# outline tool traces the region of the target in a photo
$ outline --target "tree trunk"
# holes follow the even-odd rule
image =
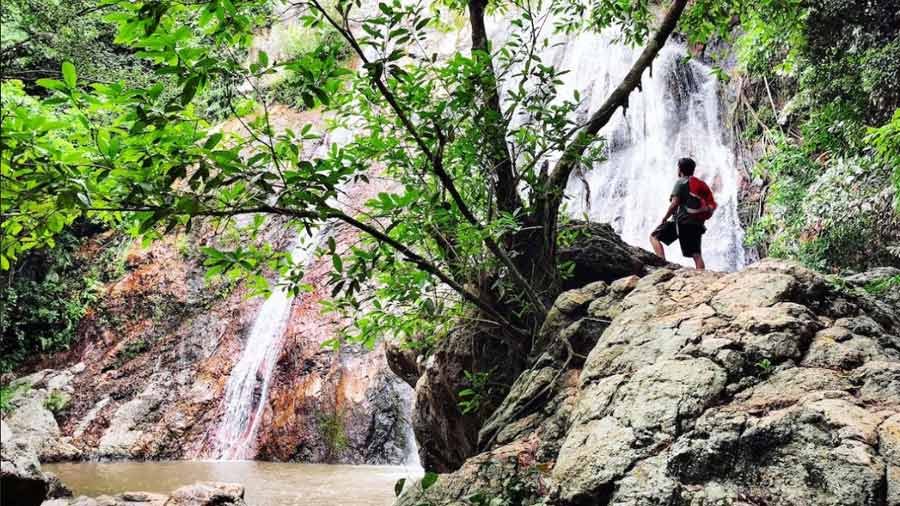
[[[521,209],[522,203],[516,187],[512,161],[506,143],[506,127],[504,123],[499,94],[484,19],[487,0],[470,0],[468,6],[470,13],[470,22],[472,33],[472,56],[484,66],[485,72],[478,84],[484,94],[485,108],[476,113],[476,121],[485,133],[484,146],[487,152],[488,174],[492,179],[498,210],[505,212],[514,212]]]

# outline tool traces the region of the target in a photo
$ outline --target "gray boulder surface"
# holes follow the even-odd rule
[[[30,439],[21,437],[1,419],[0,422],[0,479],[0,504],[23,506],[39,505],[47,498],[71,496],[71,492],[62,484],[56,476],[42,472],[38,458],[38,454],[30,444]]]
[[[415,387],[416,397],[412,423],[419,445],[420,462],[427,471],[449,472],[457,469],[469,458],[478,452],[479,429],[487,422],[486,418],[503,399],[506,391],[490,392],[483,400],[483,406],[475,413],[462,413],[459,407],[458,391],[471,387],[464,373],[489,373],[491,384],[510,385],[529,364],[525,356],[529,350],[512,350],[502,342],[496,326],[469,322],[459,326],[441,338],[428,358],[423,360],[394,345],[387,347],[388,364],[396,374]],[[548,322],[532,350],[545,350],[547,336],[575,321],[580,321],[578,328],[570,330],[574,346],[583,348],[579,354],[586,354],[594,342],[589,339],[606,323],[600,317],[582,318],[596,298],[592,290],[603,292],[605,299],[612,300],[633,288],[639,277],[671,265],[649,252],[627,244],[606,224],[573,221],[564,226],[574,237],[571,245],[561,249],[559,260],[572,263],[573,271],[565,284],[582,288],[563,293],[547,316]],[[576,343],[580,336],[588,338],[586,343]]]
[[[900,497],[900,306],[834,282],[792,263],[766,260],[735,274],[661,269],[643,277],[590,285],[560,295],[541,332],[547,350],[520,375],[503,402],[479,430],[479,452],[453,473],[441,475],[432,487],[411,484],[396,502],[400,506],[510,504],[649,506],[653,505],[702,506],[898,506]]]

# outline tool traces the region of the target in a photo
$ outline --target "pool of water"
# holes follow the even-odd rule
[[[62,463],[42,465],[43,470],[55,473],[76,495],[94,496],[115,494],[128,491],[141,491],[168,494],[178,487],[200,481],[217,481],[241,483],[246,487],[246,503],[251,506],[385,506],[392,505],[394,484],[401,478],[421,477],[421,469],[414,467],[332,465],[259,462],[253,461],[172,461],[165,462]]]

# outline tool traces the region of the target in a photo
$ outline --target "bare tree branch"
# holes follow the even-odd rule
[[[586,149],[595,139],[600,129],[608,123],[615,111],[622,107],[627,108],[629,94],[640,85],[643,72],[649,67],[675,28],[688,0],[675,0],[665,15],[663,21],[623,80],[607,99],[592,115],[586,126],[565,149],[562,156],[549,176],[547,196],[547,204],[543,210],[545,214],[542,221],[555,220],[570,175]]]

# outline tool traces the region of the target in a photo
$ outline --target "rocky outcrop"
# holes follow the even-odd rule
[[[176,489],[166,502],[164,506],[222,506],[229,505],[244,506],[244,487],[238,484],[213,482],[201,482]]]
[[[563,226],[564,233],[573,235],[572,244],[560,248],[558,254],[560,263],[573,262],[572,275],[565,280],[564,288],[569,289],[581,287],[595,281],[611,282],[617,279],[631,275],[642,276],[655,268],[670,265],[663,259],[643,249],[624,242],[609,223],[588,222],[573,220]]]
[[[527,365],[527,358],[511,352],[498,336],[499,329],[489,324],[467,323],[461,325],[439,339],[432,353],[427,357],[416,357],[393,344],[388,355],[389,365],[396,374],[411,383],[415,382],[416,397],[413,421],[422,466],[429,471],[448,472],[456,469],[478,451],[478,432],[508,391],[497,386],[510,385]],[[560,260],[573,263],[572,276],[565,282],[581,286],[594,282],[610,281],[627,275],[631,284],[641,276],[668,264],[655,255],[624,243],[609,225],[574,221],[565,226],[574,238],[572,244],[560,251]],[[584,311],[593,294],[574,291],[565,294],[548,314],[545,329],[554,329],[579,310]],[[486,374],[493,388],[480,394],[479,408],[464,414],[459,406],[459,392],[473,386],[467,374]],[[532,349],[543,351],[547,345],[545,338],[553,330],[547,330],[535,342]]]
[[[765,261],[733,274],[662,269],[643,277],[596,283],[560,296],[543,329],[549,348],[513,385],[508,396],[479,432],[480,451],[454,473],[443,475],[427,491],[420,485],[409,487],[397,504],[486,504],[495,499],[516,504],[591,505],[756,505],[879,506],[900,504],[900,430],[900,308],[789,263]]]
[[[169,496],[161,494],[142,492],[127,492],[110,496],[101,496],[94,498],[82,496],[74,499],[58,499],[45,502],[43,506],[245,506],[244,497],[244,487],[238,484],[215,482],[199,482],[194,484],[178,488]]]
[[[13,394],[10,399],[9,412],[4,418],[6,424],[16,436],[17,440],[23,442],[35,451],[42,462],[51,462],[78,459],[82,452],[72,444],[70,437],[63,436],[56,418],[56,413],[62,412],[70,401],[74,392],[72,381],[74,376],[84,371],[85,367],[82,362],[64,370],[43,370],[18,379],[10,383],[9,388]]]
[[[523,359],[510,355],[503,343],[490,334],[495,328],[475,323],[458,326],[440,339],[432,353],[425,362],[423,373],[416,383],[416,397],[412,420],[419,451],[420,464],[427,470],[438,472],[447,472],[458,468],[466,458],[477,453],[477,436],[479,427],[502,399],[505,391],[491,390],[480,392],[479,407],[465,414],[460,406],[459,391],[473,387],[466,374],[485,373],[493,384],[510,384],[523,366]],[[499,356],[505,357],[502,363],[496,361]]]
[[[875,297],[880,299],[889,304],[900,305],[900,273],[900,269],[892,267],[882,267],[844,277],[844,281],[855,287],[869,290]]]
[[[4,421],[0,421],[0,468],[0,503],[5,504],[13,504],[23,506],[40,505],[45,499],[71,496],[71,492],[52,474],[41,471],[37,453],[31,445],[29,437],[22,437],[13,429],[8,426]]]

